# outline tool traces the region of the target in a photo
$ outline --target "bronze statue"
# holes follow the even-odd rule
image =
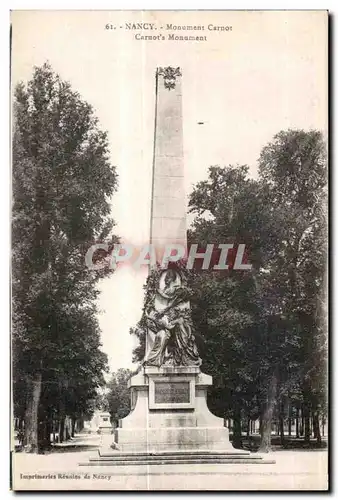
[[[161,273],[158,289],[152,304],[146,309],[145,314],[148,331],[148,346],[150,346],[143,362],[144,365],[151,366],[160,366],[164,365],[179,366],[198,366],[201,364],[192,330],[192,326],[190,314],[190,307],[184,292],[185,290],[180,274],[176,270],[170,269]]]

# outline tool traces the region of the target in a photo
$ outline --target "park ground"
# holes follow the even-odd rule
[[[83,435],[76,435],[71,442],[56,446],[51,452],[42,455],[19,453],[13,453],[12,462],[12,473],[13,489],[18,490],[158,490],[281,490],[297,491],[302,490],[328,490],[328,453],[326,449],[310,450],[276,450],[263,457],[275,460],[276,464],[238,464],[216,465],[207,464],[197,465],[109,466],[79,466],[79,463],[87,462],[90,457],[97,456],[100,439],[98,435]],[[46,478],[40,477],[50,475]]]

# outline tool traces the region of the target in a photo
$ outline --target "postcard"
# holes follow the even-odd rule
[[[16,10],[11,13],[12,271],[12,324],[11,487],[16,491],[48,490],[219,491],[327,491],[329,419],[327,386],[328,322],[328,11],[278,11],[110,11]]]

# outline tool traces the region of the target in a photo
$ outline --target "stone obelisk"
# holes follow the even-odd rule
[[[186,318],[190,311],[189,302],[181,303],[171,310],[171,300],[169,278],[175,280],[175,287],[179,287],[184,276],[177,270],[161,270],[155,289],[151,291],[152,299],[145,306],[148,319],[146,355],[141,369],[138,374],[130,379],[132,413],[121,421],[121,428],[116,431],[116,445],[120,451],[125,453],[136,452],[141,453],[175,452],[186,451],[188,455],[192,451],[204,450],[209,452],[223,450],[233,450],[228,438],[228,430],[224,428],[222,420],[209,412],[206,402],[207,389],[212,383],[212,378],[202,373],[193,334]],[[184,186],[183,133],[181,72],[180,68],[157,68],[156,75],[155,123],[150,242],[157,250],[157,257],[166,244],[179,244],[186,247],[186,211]],[[171,326],[182,314],[182,329]]]
[[[158,257],[166,244],[182,244],[186,249],[186,209],[184,183],[183,134],[182,117],[182,97],[181,72],[180,68],[157,68],[156,77],[155,120],[153,166],[151,215],[150,234],[150,243],[156,248]]]

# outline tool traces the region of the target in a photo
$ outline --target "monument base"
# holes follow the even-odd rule
[[[120,427],[115,432],[115,442],[118,449],[123,452],[134,451],[146,451],[150,452],[176,450],[215,450],[234,449],[230,443],[228,429],[224,427],[222,419],[211,414],[206,403],[207,387],[212,384],[212,378],[200,372],[199,367],[180,367],[162,366],[161,368],[153,367],[146,367],[130,380],[132,407],[131,413],[120,422]]]
[[[188,463],[275,463],[265,461],[259,456],[246,451],[235,449],[229,441],[229,432],[221,419],[212,414],[207,407],[207,387],[212,384],[212,377],[201,373],[199,367],[190,366],[162,366],[161,368],[153,367],[144,367],[141,372],[130,379],[129,384],[131,391],[131,413],[119,422],[119,428],[115,429],[113,442],[109,451],[106,446],[99,451],[99,457],[90,460],[90,465],[118,465]]]

